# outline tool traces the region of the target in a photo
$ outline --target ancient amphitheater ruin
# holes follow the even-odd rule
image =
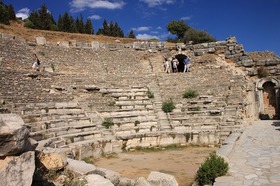
[[[279,108],[279,91],[280,85],[279,72],[280,58],[271,52],[255,52],[247,53],[234,37],[228,38],[224,41],[191,45],[179,44],[169,47],[161,42],[137,42],[129,44],[105,44],[97,42],[84,43],[76,41],[63,41],[56,43],[46,41],[44,37],[38,37],[31,42],[17,36],[1,34],[0,43],[0,87],[0,114],[10,113],[19,115],[29,129],[29,136],[38,141],[37,149],[41,150],[48,147],[59,149],[74,159],[80,160],[86,157],[93,157],[97,158],[104,154],[126,150],[137,147],[163,146],[173,144],[209,144],[216,145],[221,144],[230,134],[243,129],[249,121],[260,119],[269,119],[278,118]],[[176,57],[179,61],[179,73],[163,73],[163,57]],[[42,62],[40,72],[32,71],[33,53],[37,53]],[[183,59],[187,56],[191,57],[191,72],[182,73]],[[171,112],[165,113],[162,109],[162,105],[171,99],[176,108]],[[192,99],[183,98],[183,93],[189,90],[195,90],[199,95]],[[105,127],[103,122],[109,122],[110,127]]]

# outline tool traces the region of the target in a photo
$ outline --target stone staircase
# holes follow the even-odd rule
[[[227,69],[224,65],[214,63],[202,64],[198,62],[192,64],[191,72],[185,73],[175,73],[167,74],[163,72],[161,56],[157,58],[152,58],[151,63],[157,75],[159,89],[162,97],[162,101],[171,99],[175,103],[176,107],[168,116],[170,128],[174,131],[185,133],[197,133],[198,135],[204,133],[215,133],[215,135],[210,135],[219,143],[226,139],[229,134],[234,131],[242,128],[241,116],[240,113],[242,111],[241,106],[243,103],[245,93],[241,86],[245,84],[244,76],[235,74]],[[183,98],[183,93],[189,90],[196,90],[199,94],[198,98],[187,99]],[[207,138],[206,141],[202,140],[199,142],[204,143],[208,143]]]

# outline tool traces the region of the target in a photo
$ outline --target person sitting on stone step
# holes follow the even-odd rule
[[[41,63],[37,55],[36,54],[35,52],[34,54],[35,58],[35,62],[33,63],[32,68],[37,71],[41,70],[40,69],[40,63]]]

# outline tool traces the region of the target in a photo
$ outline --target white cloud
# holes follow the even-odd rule
[[[191,16],[186,16],[184,17],[179,18],[182,20],[191,20]]]
[[[20,18],[24,19],[23,20],[28,18],[30,11],[31,10],[27,8],[23,8],[21,9],[16,13],[16,17]]]
[[[140,34],[136,35],[136,38],[142,40],[158,39],[160,39],[156,36],[147,34]]]
[[[72,9],[70,10],[75,12],[82,11],[86,8],[90,8],[94,9],[97,8],[114,9],[120,9],[125,5],[124,1],[120,0],[116,1],[106,0],[73,0],[69,3]]]
[[[144,26],[136,28],[132,28],[132,30],[139,32],[143,31],[147,31],[151,28]]]
[[[92,15],[88,17],[89,19],[94,20],[100,20],[101,18],[101,16],[97,15]]]
[[[171,4],[175,3],[176,0],[140,0],[140,1],[145,3],[149,6],[147,7],[153,7],[158,6],[164,4]]]
[[[155,29],[161,30],[162,28],[163,27],[159,26]]]

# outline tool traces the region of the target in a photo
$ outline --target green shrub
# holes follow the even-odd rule
[[[140,122],[141,121],[137,120],[134,122],[134,126],[136,126],[140,124]]]
[[[154,93],[149,90],[148,89],[147,94],[148,98],[154,98]]]
[[[102,121],[102,126],[103,126],[107,129],[108,129],[112,126],[114,125],[112,118],[105,118],[103,122]]]
[[[211,184],[209,185],[211,185],[214,183],[216,178],[222,176],[226,174],[228,170],[228,163],[225,162],[223,158],[218,156],[215,152],[214,152],[210,154],[210,155],[200,167],[197,172],[196,175],[196,180],[200,186]]]
[[[35,27],[33,23],[34,22],[29,21],[31,20],[26,20],[24,23],[24,27],[30,28],[34,29]]]
[[[175,110],[175,106],[172,100],[167,101],[163,102],[162,109],[165,113],[172,112],[173,110],[174,108]]]
[[[190,89],[186,91],[185,91],[183,95],[183,98],[194,98],[198,96],[199,95],[196,90],[192,90]]]

